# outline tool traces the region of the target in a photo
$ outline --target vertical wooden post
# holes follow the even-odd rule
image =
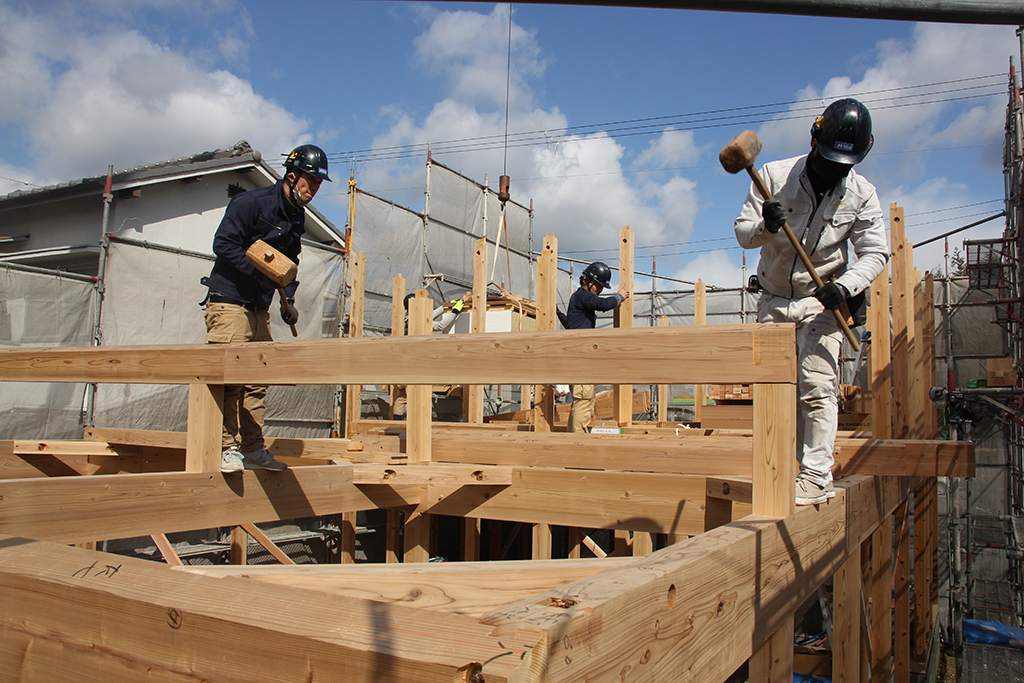
[[[392,304],[391,327],[391,336],[405,336],[405,313],[404,301],[406,284],[404,278],[401,274],[397,274],[393,280],[392,287]],[[391,418],[394,419],[394,407],[400,385],[391,385],[390,391]]]
[[[937,540],[934,533],[937,528],[937,518],[935,480],[930,478],[920,478],[914,488],[914,631],[914,654],[916,659],[923,660],[927,654],[932,632],[932,617],[933,593],[937,592],[934,575]]]
[[[868,369],[870,373],[867,386],[872,390],[872,436],[877,439],[892,439],[892,364],[892,345],[890,317],[889,269],[887,265],[871,285],[871,305],[868,312],[868,329],[871,333],[871,343],[868,349]]]
[[[573,559],[577,559],[581,557],[581,550],[583,542],[583,530],[576,527],[569,527],[567,531],[568,533],[568,558]]]
[[[340,515],[341,520],[340,527],[340,543],[339,564],[355,564],[356,540],[356,535],[357,529],[356,518],[357,512],[352,512],[345,512]]]
[[[653,551],[653,538],[651,532],[633,531],[632,555],[636,557],[650,555]]]
[[[362,338],[363,330],[366,273],[365,255],[362,251],[354,256],[350,269],[352,278],[351,297],[351,305],[349,321],[349,338]],[[346,420],[344,432],[347,436],[351,436],[351,426],[361,418],[361,385],[347,385],[346,390]]]
[[[557,240],[553,233],[548,233],[544,239],[541,255],[538,259],[537,272],[537,291],[538,295],[537,306],[538,313],[537,324],[537,331],[556,330],[557,280]],[[555,421],[554,394],[551,384],[535,385],[536,406],[534,417],[535,432],[550,432]]]
[[[532,543],[532,559],[552,559],[552,534],[550,525],[546,523],[538,523],[533,524]]]
[[[924,310],[924,287],[920,272],[915,268],[913,272],[911,293],[913,306],[912,312],[913,320],[913,340],[911,346],[910,379],[912,414],[910,436],[916,439],[925,439],[929,424],[927,414],[932,404],[928,397],[928,391],[934,383],[934,379],[928,380],[928,368],[923,337]]]
[[[834,576],[833,591],[834,608],[833,612],[832,675],[834,683],[861,683],[861,627],[862,617],[861,548],[858,542]]]
[[[487,244],[486,239],[481,239],[476,242],[474,250],[473,291],[471,307],[471,333],[486,333],[487,304]],[[484,391],[484,385],[469,385],[468,390],[463,392],[465,404],[464,411],[467,423],[483,424]]]
[[[427,462],[431,460],[431,394],[432,386],[427,384],[412,384],[407,386],[408,405],[407,410],[407,454],[410,462]],[[432,305],[425,289],[419,289],[409,303],[409,336],[429,336],[432,332]]]
[[[893,346],[892,353],[893,375],[894,427],[893,438],[908,439],[909,429],[910,392],[909,387],[909,358],[910,351],[909,304],[907,300],[908,282],[905,254],[907,246],[904,234],[903,209],[892,203],[890,207],[890,231],[891,237]]]
[[[909,576],[910,558],[909,495],[897,507],[894,517],[895,551],[893,589],[894,611],[894,683],[910,683],[911,638],[910,613],[910,585]]]
[[[920,335],[924,350],[926,385],[924,389],[926,397],[932,386],[938,382],[937,374],[935,344],[934,275],[929,271],[925,276],[924,287],[924,298],[921,331]],[[927,426],[925,434],[925,439],[936,439],[938,434],[938,426],[937,409],[929,400],[927,405],[929,406],[926,412]]]
[[[796,384],[754,384],[752,388],[753,404],[753,475],[752,514],[788,517],[795,513],[796,401]],[[793,655],[794,615],[790,613],[783,623],[749,659],[750,682],[762,683],[791,681],[793,677]]]
[[[892,595],[891,591],[892,571],[892,518],[888,517],[871,535],[862,545],[862,579],[870,608],[870,627],[869,636],[871,657],[868,661],[870,669],[870,683],[889,683],[892,677]]]
[[[189,395],[187,421],[186,454],[186,472],[216,472],[220,470],[221,460],[221,439],[223,428],[223,385],[197,384],[189,385]]]
[[[658,420],[659,426],[664,426],[668,419],[668,413],[669,391],[670,385],[663,384],[658,386]],[[668,317],[663,315],[659,319],[659,326],[664,327],[668,327]]]
[[[385,563],[399,563],[402,527],[402,511],[395,509],[388,509],[385,545]]]
[[[620,231],[619,242],[619,267],[618,290],[626,290],[630,293],[630,297],[624,301],[615,309],[614,316],[615,326],[621,328],[633,328],[634,300],[632,295],[634,290],[634,236],[631,227],[627,225]],[[614,407],[614,418],[619,426],[629,426],[632,422],[632,403],[633,385],[615,385],[613,389]]]
[[[247,550],[249,535],[242,527],[232,527],[230,534],[229,564],[236,565],[247,565]]]
[[[480,559],[481,518],[464,518],[463,523],[463,561],[476,561]]]
[[[408,514],[404,528],[404,563],[428,562],[430,558],[430,515],[423,514],[422,510],[426,509],[426,501],[422,500],[414,511]],[[423,498],[427,495],[425,486],[423,492]]]
[[[695,325],[702,326],[706,324],[706,287],[702,280],[699,278],[695,285],[694,300]],[[703,408],[706,403],[706,384],[694,385],[694,390],[695,422],[702,423],[702,418]]]

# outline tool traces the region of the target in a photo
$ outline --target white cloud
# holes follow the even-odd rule
[[[680,131],[668,128],[657,138],[651,141],[648,148],[639,155],[633,165],[637,168],[656,168],[669,167],[695,163],[704,150],[695,144],[693,131]]]
[[[75,12],[21,13],[2,5],[0,15],[0,88],[4,93],[0,107],[0,120],[24,126],[36,171],[54,182],[104,173],[109,162],[118,170],[231,145],[246,138],[271,161],[306,136],[307,122],[254,92],[250,84],[228,72],[207,70],[197,60],[158,45],[135,31],[109,27],[93,33],[86,19],[80,19]],[[222,33],[220,48],[235,59],[244,58],[244,42],[250,29],[244,21],[236,33]]]
[[[722,250],[716,250],[709,253],[700,255],[684,265],[671,277],[688,282],[695,282],[700,278],[706,285],[727,288],[738,287],[744,285],[742,268],[735,265],[727,252]],[[748,270],[748,274],[755,273],[752,265]]]

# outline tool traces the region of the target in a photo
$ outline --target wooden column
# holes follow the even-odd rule
[[[548,233],[544,238],[542,250],[537,267],[537,331],[548,331],[556,329],[557,281],[557,240],[553,233]],[[536,432],[550,432],[555,421],[554,394],[551,384],[534,386],[535,397],[534,422]]]
[[[221,439],[223,427],[223,385],[189,384],[189,391],[186,445],[186,472],[219,472],[221,463]]]
[[[795,513],[796,414],[796,384],[754,384],[752,389],[753,401],[753,481],[752,514],[788,517]],[[794,616],[792,612],[763,645],[754,652],[749,661],[750,681],[760,683],[793,681],[793,656]]]
[[[625,226],[620,232],[618,290],[626,290],[630,293],[630,297],[618,305],[614,313],[614,322],[616,328],[633,328],[634,300],[633,296],[634,286],[634,236],[630,226]],[[613,389],[614,403],[614,416],[619,426],[630,426],[632,422],[632,401],[633,385],[615,385]]]
[[[922,319],[922,323],[919,327],[921,340],[924,350],[925,374],[927,381],[924,389],[926,397],[932,386],[938,382],[936,362],[935,335],[934,284],[934,275],[929,271],[924,278],[924,297]],[[927,426],[925,433],[925,439],[936,439],[938,435],[938,413],[935,405],[929,400],[927,405],[929,406],[926,412]]]
[[[872,436],[877,439],[892,439],[892,344],[890,318],[890,302],[889,269],[887,265],[870,287],[871,305],[868,310],[867,328],[871,333],[871,343],[868,349],[868,386],[872,392]]]
[[[633,556],[645,556],[650,555],[653,551],[653,537],[650,532],[634,531],[633,535],[632,552]]]
[[[247,549],[249,536],[247,532],[240,527],[233,527],[230,532],[230,540],[229,563],[233,565],[247,565]]]
[[[833,606],[832,678],[835,683],[861,683],[861,628],[863,616],[862,610],[861,553],[860,544],[856,543],[849,556],[834,575],[833,590]]]
[[[706,287],[702,280],[699,278],[695,285],[694,298],[694,305],[695,325],[702,326],[706,324]],[[702,418],[703,408],[706,403],[706,385],[702,384],[694,384],[694,390],[695,422],[702,423]]]
[[[903,210],[894,203],[890,205],[890,224],[891,240],[893,348],[892,352],[893,380],[894,438],[903,439],[909,438],[910,402],[909,371],[910,347],[910,303],[907,298],[909,273],[907,271],[905,254],[907,247],[904,232]]]
[[[567,531],[568,535],[568,558],[573,559],[577,559],[581,557],[581,550],[583,542],[583,530],[576,527],[569,527]]]
[[[670,399],[669,393],[670,385],[662,384],[657,386],[659,391],[658,400],[658,412],[657,419],[660,427],[668,421],[668,403]],[[668,327],[668,317],[663,315],[659,317],[659,326],[664,327]]]
[[[934,384],[934,380],[929,381],[927,374],[930,367],[927,363],[923,337],[924,291],[922,278],[919,271],[915,267],[911,280],[911,295],[913,323],[913,335],[911,347],[910,372],[910,380],[912,413],[910,435],[916,439],[924,439],[928,429],[929,423],[927,416],[930,407],[934,405],[929,399],[928,390]]]
[[[465,518],[463,521],[463,561],[476,561],[480,560],[481,519],[477,518]]]
[[[349,320],[349,338],[359,338],[363,336],[363,326],[366,270],[364,253],[360,252],[353,257],[350,267],[352,280],[351,295],[351,304]],[[362,385],[347,385],[346,390],[346,420],[344,432],[346,436],[350,436],[350,426],[356,423],[361,417],[361,397]]]
[[[427,384],[407,385],[408,404],[406,421],[407,451],[409,462],[421,463],[431,461],[431,385]],[[427,562],[430,557],[430,517],[422,512],[427,508],[427,501],[422,500],[415,510],[407,514],[404,530],[404,562]],[[419,289],[409,303],[409,336],[427,336],[432,334],[432,305],[425,289]],[[422,495],[426,497],[426,486]]]
[[[476,242],[474,251],[473,290],[471,306],[471,333],[486,333],[487,303],[487,244],[486,239],[481,239]],[[468,385],[468,389],[464,393],[464,414],[467,422],[477,424],[483,423],[484,401],[484,385]]]
[[[862,545],[862,579],[869,608],[870,683],[889,683],[892,677],[893,664],[892,655],[892,595],[891,591],[892,573],[892,518],[888,517],[884,523],[878,527]]]
[[[552,559],[552,538],[551,525],[544,523],[537,523],[533,525],[532,542],[532,559],[539,560]]]
[[[909,497],[902,501],[897,508],[893,520],[895,547],[893,590],[894,614],[894,683],[910,683],[911,640],[910,609],[911,601],[909,576],[910,558]]]
[[[934,478],[921,478],[914,487],[914,615],[913,642],[915,659],[923,660],[927,654],[932,632],[932,608],[937,599],[933,601],[933,595],[938,592],[934,574],[936,566],[937,493]]]
[[[404,299],[406,292],[406,285],[404,277],[398,273],[393,280],[392,293],[391,336],[405,336],[405,314]],[[394,420],[394,407],[397,394],[400,385],[390,385],[390,417]]]
[[[401,555],[401,538],[403,525],[402,514],[402,510],[392,509],[388,509],[385,545],[385,563],[398,563]]]
[[[356,520],[357,512],[345,512],[340,515],[340,541],[339,564],[355,564],[356,540],[357,525]]]

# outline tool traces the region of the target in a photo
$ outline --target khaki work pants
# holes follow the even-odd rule
[[[588,429],[593,416],[596,401],[595,385],[573,385],[572,389],[573,403],[569,414],[567,430],[573,433],[588,433]]]
[[[245,453],[264,448],[263,425],[267,387],[252,385],[224,386],[222,449],[238,448]],[[272,341],[269,325],[269,311],[252,311],[242,306],[224,303],[207,303],[205,313],[207,332],[205,339],[208,343],[228,343]]]

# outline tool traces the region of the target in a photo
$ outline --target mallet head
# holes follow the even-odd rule
[[[761,142],[755,132],[751,130],[746,130],[731,140],[721,151],[719,157],[721,165],[728,173],[735,174],[753,165],[762,148]]]

